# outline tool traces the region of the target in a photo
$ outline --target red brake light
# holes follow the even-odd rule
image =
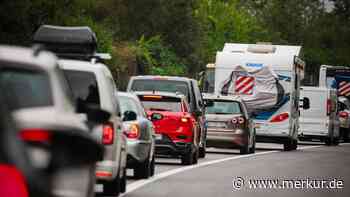
[[[349,117],[349,113],[344,111],[341,111],[339,114],[340,117],[343,118],[348,118]]]
[[[327,116],[330,115],[331,109],[331,100],[329,99],[327,99],[326,107],[327,111]]]
[[[238,120],[235,118],[230,121],[234,124],[237,124]]]
[[[132,124],[129,129],[126,133],[127,138],[134,139],[138,138],[140,134],[140,129],[138,125],[136,124]]]
[[[273,117],[270,121],[271,122],[282,122],[288,119],[289,118],[289,114],[287,112],[283,112],[285,113],[282,113]]]
[[[103,125],[103,133],[102,138],[103,144],[108,145],[113,144],[114,140],[114,127],[112,123],[108,123],[108,124]]]
[[[182,123],[186,123],[189,122],[189,118],[185,117],[183,117],[180,119]]]
[[[238,123],[241,124],[243,124],[245,121],[243,117],[239,117],[238,119]]]
[[[24,197],[29,197],[27,185],[23,176],[21,172],[17,170],[18,169],[13,166],[12,166],[1,164],[0,167],[0,183],[1,187],[0,188],[0,192],[1,196],[9,196]]]
[[[21,139],[28,142],[49,142],[51,139],[51,134],[47,130],[35,128],[30,128],[32,129],[25,129],[21,130],[20,135]]]

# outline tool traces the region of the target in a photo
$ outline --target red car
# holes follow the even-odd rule
[[[181,158],[182,164],[187,165],[198,163],[199,143],[198,124],[195,119],[189,111],[189,106],[185,96],[181,94],[162,92],[136,92],[144,107],[148,117],[153,123],[155,127],[156,139],[156,156],[164,156],[168,157]]]

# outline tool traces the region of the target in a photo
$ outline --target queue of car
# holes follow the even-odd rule
[[[156,170],[155,157],[178,158],[184,166],[198,164],[198,159],[206,157],[206,147],[231,148],[238,149],[241,154],[251,154],[255,152],[257,126],[253,120],[253,113],[248,109],[246,101],[239,96],[212,94],[201,94],[197,80],[185,77],[161,76],[132,76],[125,93],[118,91],[112,73],[103,62],[110,55],[97,53],[97,39],[93,31],[88,27],[64,27],[44,25],[40,27],[34,36],[35,47],[31,48],[0,46],[0,87],[3,93],[0,97],[0,136],[0,173],[6,176],[0,176],[0,184],[7,186],[0,189],[0,193],[18,197],[37,196],[56,196],[60,197],[77,196],[95,197],[95,185],[103,185],[103,195],[116,196],[126,191],[127,169],[132,169],[134,177],[138,179],[145,179],[153,176]],[[339,105],[341,135],[345,136],[350,127],[349,104],[344,98]],[[272,119],[279,123],[286,119],[283,114]],[[291,141],[287,141],[287,150],[297,148]],[[299,98],[294,98],[293,107],[299,109]],[[297,128],[293,128],[293,140],[296,134]],[[305,104],[304,109],[311,108]]]

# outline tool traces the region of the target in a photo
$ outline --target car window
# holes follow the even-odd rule
[[[174,92],[174,93],[178,92],[186,96],[189,102],[190,102],[190,96],[189,92],[188,83],[187,83],[183,81],[155,79],[137,79],[133,81],[131,89],[133,91],[157,91],[170,92]]]
[[[180,98],[168,97],[163,97],[159,96],[159,98],[143,96],[140,96],[140,99],[145,109],[145,110],[160,111],[161,111],[182,112],[181,104],[181,100]]]
[[[197,101],[196,105],[200,108],[203,106],[199,106],[199,103],[203,104],[202,100],[202,96],[199,88],[198,85],[197,81],[193,80],[192,83],[193,81],[193,87],[195,95]]]
[[[1,87],[5,87],[7,91],[2,91],[6,98],[11,101],[10,109],[15,109],[35,107],[40,107],[49,106],[53,105],[53,101],[52,92],[50,86],[51,83],[47,74],[43,72],[35,71],[13,70],[2,70],[0,73],[0,81]]]
[[[97,81],[94,73],[86,71],[64,70],[64,73],[70,86],[72,90],[73,94],[75,100],[80,100],[87,103],[95,105],[100,106],[100,99]]]
[[[119,96],[119,100],[121,112],[123,114],[127,111],[132,111],[139,115],[142,115],[140,111],[138,109],[137,103],[132,99],[126,96]]]
[[[239,102],[232,101],[214,100],[213,102],[213,106],[208,106],[206,109],[206,113],[209,114],[241,114],[242,112]]]

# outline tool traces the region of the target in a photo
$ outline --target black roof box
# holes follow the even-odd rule
[[[35,44],[40,44],[44,45],[46,49],[51,51],[59,55],[67,54],[67,56],[81,55],[82,56],[90,56],[96,53],[97,47],[97,39],[95,33],[88,27],[68,27],[45,25],[43,25],[35,32],[33,40]]]

